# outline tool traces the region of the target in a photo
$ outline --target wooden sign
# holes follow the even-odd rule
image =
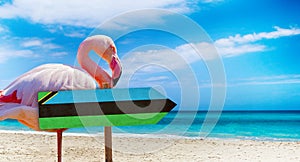
[[[155,124],[161,120],[164,116],[176,106],[176,103],[167,98],[153,88],[131,88],[127,89],[104,89],[82,90],[53,91],[47,92],[38,92],[39,114],[39,123],[40,129],[56,129],[69,128],[93,126],[127,126],[134,125]]]

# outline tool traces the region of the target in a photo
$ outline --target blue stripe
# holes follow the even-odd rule
[[[105,89],[83,90],[76,90],[58,91],[58,94],[45,103],[43,104],[52,104],[71,103],[94,102],[102,102],[117,101],[144,100],[165,99],[166,99],[166,97],[153,88],[124,88],[120,89]]]

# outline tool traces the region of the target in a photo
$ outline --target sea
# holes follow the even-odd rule
[[[262,140],[277,141],[300,141],[300,111],[234,111],[212,112],[204,112],[172,111],[156,124],[152,125],[126,126],[113,127],[112,130],[114,135],[122,135],[155,137],[182,138],[201,138],[236,139]],[[5,120],[0,122],[0,131],[26,131],[30,132],[33,131],[15,120]],[[83,128],[73,128],[69,129],[64,133],[77,134],[96,134],[103,133],[103,127],[87,127]]]

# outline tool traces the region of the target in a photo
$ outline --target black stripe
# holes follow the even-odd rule
[[[45,97],[37,103],[40,105],[43,104],[43,103],[52,97],[59,92],[57,91],[53,91]]]
[[[53,117],[76,116],[82,116],[101,115],[124,114],[150,113],[161,112],[168,112],[172,110],[177,104],[168,99],[158,99],[156,100],[146,100],[130,101],[104,102],[96,103],[98,102],[83,103],[79,103],[57,104],[49,104],[39,105],[39,118],[48,117]]]

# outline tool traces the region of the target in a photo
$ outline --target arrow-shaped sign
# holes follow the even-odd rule
[[[55,129],[68,128],[92,126],[127,126],[132,125],[155,124],[159,121],[170,111],[176,106],[176,103],[167,98],[153,88],[130,88],[128,89],[104,89],[82,90],[55,91],[43,92],[38,92],[39,114],[39,121],[40,129]]]

